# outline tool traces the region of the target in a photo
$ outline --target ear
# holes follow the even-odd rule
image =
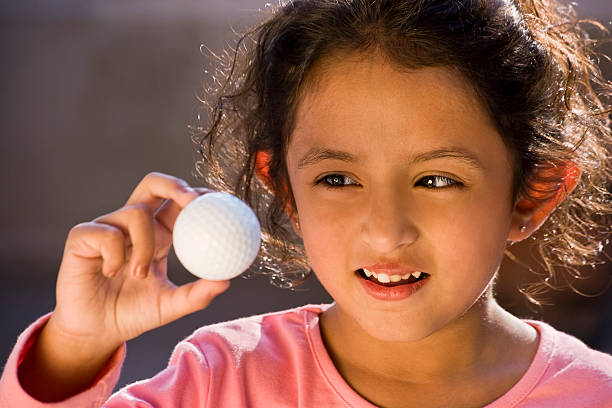
[[[269,174],[271,155],[268,151],[259,150],[256,154],[255,159],[255,169],[257,177],[266,185],[271,192],[275,192],[274,191]],[[289,218],[294,232],[300,237],[302,237],[297,211],[293,211],[291,204],[287,203],[285,207],[285,211]],[[288,187],[283,186],[286,192]]]
[[[255,169],[257,177],[268,187],[268,189],[272,190],[269,175],[269,164],[271,160],[271,155],[267,152],[262,150],[256,151],[255,160]]]
[[[514,207],[511,227],[507,240],[516,242],[524,240],[532,234],[541,226],[560,203],[574,190],[581,176],[581,171],[576,164],[571,160],[549,168],[538,170],[538,176],[545,178],[550,177],[561,178],[562,182],[557,187],[557,191],[552,197],[542,201],[535,201],[528,197],[523,197],[517,201]],[[532,196],[537,199],[545,198],[549,193],[545,192],[550,190],[550,184],[545,182],[538,183],[532,183],[531,188],[533,191]]]

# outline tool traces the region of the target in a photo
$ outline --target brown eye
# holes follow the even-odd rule
[[[331,188],[341,188],[345,186],[356,185],[357,183],[349,177],[344,175],[336,174],[330,174],[324,176],[317,180],[316,184],[322,184],[326,187]]]
[[[422,186],[429,189],[438,189],[450,187],[459,187],[463,184],[447,177],[438,175],[433,176],[428,176],[424,177],[417,181],[416,186]]]

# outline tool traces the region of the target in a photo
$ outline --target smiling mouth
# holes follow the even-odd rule
[[[373,272],[359,268],[356,272],[362,279],[367,280],[380,286],[391,287],[415,283],[423,280],[429,277],[429,274],[422,272],[416,272],[402,276],[394,275],[390,276],[386,274],[382,273],[377,274]]]

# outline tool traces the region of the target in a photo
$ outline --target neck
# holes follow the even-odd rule
[[[537,335],[534,329],[502,309],[495,301],[489,291],[465,315],[420,341],[395,343],[386,342],[371,336],[367,333],[335,304],[321,315],[321,329],[323,340],[338,370],[350,382],[350,376],[369,377],[416,385],[427,383],[459,383],[468,378],[473,380],[481,376],[490,377],[491,371],[499,370],[500,365],[507,371],[509,361],[511,366],[518,364],[516,368],[521,376],[528,365],[535,350]],[[528,359],[515,364],[517,351],[527,355]],[[532,353],[524,353],[526,347],[531,347]]]

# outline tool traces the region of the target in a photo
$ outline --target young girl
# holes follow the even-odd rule
[[[180,209],[206,190],[161,173],[147,174],[121,209],[72,228],[58,274],[56,310],[31,325],[21,336],[4,370],[0,390],[2,407],[179,407],[612,407],[612,356],[590,349],[575,338],[538,321],[519,320],[501,308],[493,298],[493,283],[507,246],[527,238],[543,226],[540,247],[549,277],[543,284],[552,286],[582,272],[581,266],[595,263],[608,229],[612,206],[606,185],[611,179],[609,111],[600,98],[612,90],[594,65],[590,38],[580,29],[572,10],[551,0],[294,0],[278,7],[272,17],[242,37],[216,91],[208,127],[195,127],[202,160],[196,166],[209,185],[233,192],[250,203],[262,220],[264,238],[259,269],[280,286],[292,287],[306,278],[311,268],[335,301],[329,305],[312,305],[203,327],[177,345],[168,367],[152,379],[130,385],[108,399],[119,374],[127,340],[208,305],[230,283],[200,280],[177,288],[165,278],[173,224]]]

